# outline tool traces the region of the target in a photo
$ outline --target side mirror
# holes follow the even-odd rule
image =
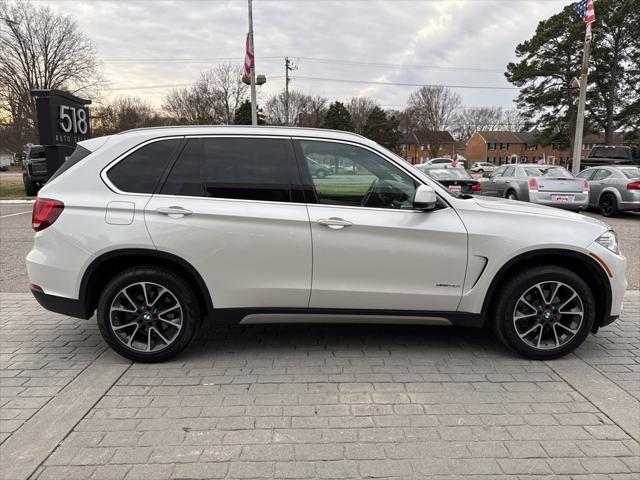
[[[414,208],[422,210],[432,210],[436,208],[437,198],[435,192],[430,186],[426,185],[419,185],[415,193],[413,204]]]

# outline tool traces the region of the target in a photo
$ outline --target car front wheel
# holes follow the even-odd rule
[[[498,337],[508,346],[527,358],[536,359],[553,359],[567,354],[579,346],[591,330],[595,317],[595,300],[590,288],[582,278],[565,268],[553,266],[542,266],[527,270],[509,280],[495,310],[494,329]]]
[[[176,355],[189,345],[202,321],[198,300],[190,285],[181,277],[165,269],[149,266],[129,269],[115,276],[103,290],[98,302],[97,313],[98,326],[105,341],[119,354],[133,361],[150,362],[164,361]]]

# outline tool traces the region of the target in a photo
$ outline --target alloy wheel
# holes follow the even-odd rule
[[[521,341],[530,347],[541,350],[552,350],[564,346],[578,334],[582,325],[584,317],[584,308],[582,300],[576,291],[570,286],[564,283],[555,281],[539,282],[528,288],[520,297],[516,303],[513,314],[513,323],[517,334]]]
[[[183,327],[183,308],[175,295],[167,288],[156,283],[148,282],[137,282],[122,288],[115,296],[111,304],[109,312],[109,320],[112,331],[118,340],[129,349],[141,352],[157,352],[165,349],[174,343]]]
[[[615,205],[615,198],[608,194],[602,197],[600,201],[600,206],[603,214],[607,215],[612,213],[614,209]]]

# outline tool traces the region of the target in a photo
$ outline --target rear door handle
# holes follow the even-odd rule
[[[184,216],[191,215],[193,212],[190,210],[177,206],[171,206],[169,207],[161,207],[156,209],[157,212],[164,215],[173,216]]]
[[[353,225],[352,223],[346,220],[340,218],[334,217],[326,219],[321,219],[316,222],[320,225],[325,226],[335,230],[345,228],[343,227],[348,227]]]

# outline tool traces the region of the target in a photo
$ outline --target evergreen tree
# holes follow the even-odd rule
[[[363,135],[372,140],[389,149],[394,149],[400,141],[401,134],[399,128],[399,120],[394,116],[387,116],[387,113],[381,108],[376,105],[368,116],[363,131]]]
[[[245,100],[240,106],[237,110],[235,114],[233,124],[236,125],[252,125],[251,101]],[[266,123],[262,109],[258,107],[257,110],[257,121],[258,125],[265,125]]]
[[[353,131],[353,126],[350,114],[345,105],[337,101],[331,104],[328,109],[323,123],[321,128],[349,131]]]

